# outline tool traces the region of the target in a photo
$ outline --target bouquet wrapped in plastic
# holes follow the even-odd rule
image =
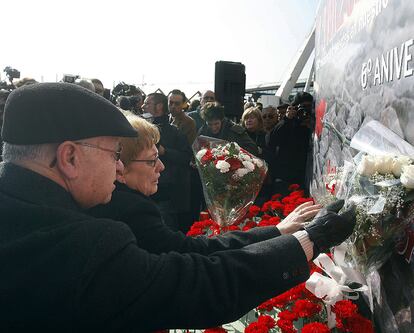
[[[204,136],[199,136],[193,144],[193,148],[196,163],[202,182],[203,190],[206,201],[207,207],[213,219],[222,226],[230,225],[234,223],[244,216],[254,201],[261,188],[267,172],[267,167],[266,163],[248,152],[235,143]]]
[[[403,237],[405,230],[412,219],[407,213],[413,199],[414,177],[414,167],[412,158],[404,154],[414,153],[409,144],[384,127],[376,121],[372,121],[358,131],[351,142],[351,146],[362,151],[355,156],[353,172],[347,174],[347,179],[343,181],[347,186],[343,189],[341,194],[346,200],[347,204],[356,204],[357,222],[354,232],[350,238],[350,250],[353,260],[362,272],[368,272],[379,269],[391,255],[399,238]]]

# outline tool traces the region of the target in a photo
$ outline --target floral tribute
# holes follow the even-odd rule
[[[380,268],[393,252],[399,238],[403,237],[405,230],[411,221],[413,214],[409,213],[412,202],[414,198],[412,189],[414,188],[414,167],[410,158],[403,156],[380,155],[376,156],[365,154],[358,161],[356,170],[352,178],[352,186],[347,196],[347,202],[356,204],[357,222],[355,230],[350,239],[350,250],[353,260],[361,271],[366,273]]]
[[[203,136],[199,136],[193,144],[193,149],[195,156],[195,161],[202,180],[204,195],[208,209],[214,220],[222,226],[227,226],[234,223],[244,216],[259,192],[267,172],[267,166],[265,162],[251,154],[242,148],[235,142],[229,142]]]
[[[219,327],[207,329],[203,332],[235,332],[258,333],[330,333],[335,332],[374,333],[372,322],[359,314],[357,305],[349,300],[338,301],[332,306],[326,304],[307,289],[303,283],[280,295],[270,299],[248,313],[236,322]],[[194,223],[187,235],[195,236],[202,235],[212,236],[224,233],[231,230],[238,230],[245,231],[253,228],[279,224],[281,220],[302,203],[314,200],[306,196],[296,183],[289,187],[289,194],[285,196],[278,194],[273,195],[270,201],[265,202],[261,207],[252,205],[245,216],[229,226],[222,226],[216,222],[206,213],[201,214],[201,220]],[[334,327],[328,326],[327,307],[335,314],[335,320]],[[322,272],[316,265],[310,263],[311,273]],[[188,330],[184,332],[193,332]]]

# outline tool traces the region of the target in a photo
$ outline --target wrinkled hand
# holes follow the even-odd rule
[[[277,225],[277,227],[282,234],[291,234],[303,228],[306,222],[312,218],[321,210],[322,206],[318,204],[316,205],[312,202],[306,202],[300,205],[285,218],[282,222]]]
[[[321,252],[325,252],[329,250],[329,248],[340,244],[351,235],[356,223],[356,219],[354,205],[341,214],[336,213],[343,207],[344,201],[340,200],[329,205],[320,211],[311,223],[305,227],[310,239],[314,244],[314,253],[313,257],[316,258]]]

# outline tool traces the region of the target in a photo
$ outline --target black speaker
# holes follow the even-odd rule
[[[226,116],[240,118],[243,112],[243,108],[246,82],[245,67],[241,62],[217,61],[215,64],[215,94],[216,100],[222,104],[225,108]]]

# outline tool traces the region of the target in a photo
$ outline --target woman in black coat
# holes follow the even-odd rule
[[[159,209],[149,196],[157,192],[159,178],[164,166],[158,157],[156,145],[159,139],[159,133],[157,127],[143,119],[129,114],[127,118],[139,134],[138,138],[123,140],[123,148],[121,159],[125,167],[123,172],[118,177],[118,181],[110,203],[92,208],[88,213],[94,216],[114,219],[126,223],[136,236],[138,246],[152,253],[158,254],[173,251],[182,253],[191,252],[206,254],[229,249],[237,249],[253,243],[276,237],[282,234],[292,233],[302,228],[304,222],[316,215],[321,206],[307,203],[300,206],[276,227],[266,227],[254,228],[246,232],[235,231],[209,238],[205,236],[193,237],[187,236],[181,232],[171,230],[163,221]]]

